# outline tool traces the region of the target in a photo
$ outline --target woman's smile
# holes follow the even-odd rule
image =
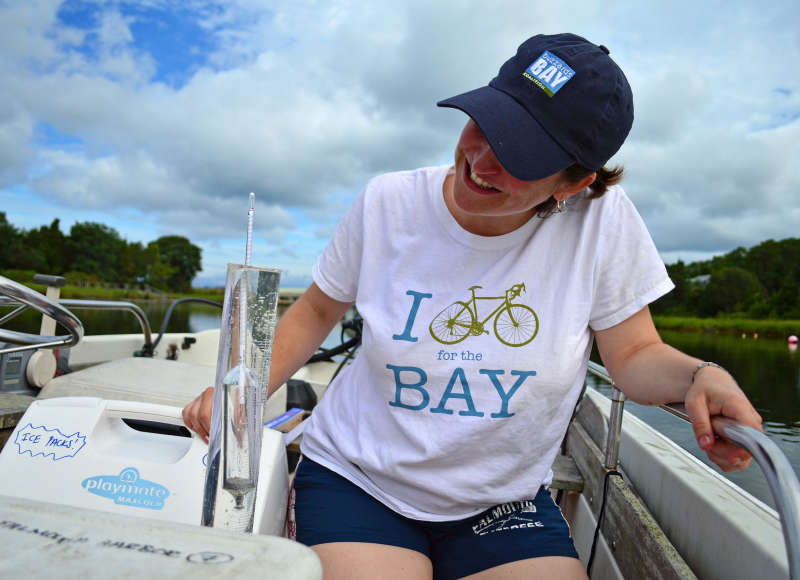
[[[473,191],[480,194],[491,194],[500,193],[500,190],[495,187],[490,183],[480,178],[472,168],[467,160],[465,158],[464,169],[464,183]]]

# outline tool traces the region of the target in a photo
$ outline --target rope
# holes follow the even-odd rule
[[[594,561],[597,544],[603,520],[606,503],[608,487],[610,476],[615,475],[621,477],[623,476],[616,469],[612,469],[606,472],[604,479],[603,492],[601,505],[597,520],[597,525],[595,530],[588,563],[587,566],[587,576],[591,577],[591,572]]]

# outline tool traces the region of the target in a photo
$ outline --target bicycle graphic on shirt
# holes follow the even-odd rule
[[[538,318],[534,310],[523,304],[514,303],[511,301],[525,291],[525,283],[514,285],[505,291],[505,295],[492,297],[476,296],[475,291],[483,287],[475,286],[470,288],[472,296],[468,301],[457,301],[448,306],[433,318],[429,328],[431,336],[439,342],[447,345],[459,343],[471,335],[478,336],[489,333],[485,326],[494,316],[494,335],[505,345],[515,347],[523,346],[533,340],[538,333],[539,325]],[[478,314],[478,300],[502,300],[502,303],[481,321]]]

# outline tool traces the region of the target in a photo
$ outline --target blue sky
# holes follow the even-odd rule
[[[640,2],[626,1],[553,3],[534,0],[457,0],[355,3],[349,0],[114,1],[0,1],[0,209],[16,227],[34,228],[59,218],[65,232],[76,221],[98,221],[114,227],[128,240],[148,242],[162,235],[184,235],[203,248],[204,269],[196,284],[222,284],[226,262],[243,260],[248,193],[254,190],[257,200],[254,263],[283,268],[285,286],[307,286],[312,265],[351,200],[371,176],[381,172],[449,162],[464,115],[435,107],[435,101],[485,84],[524,39],[533,34],[573,31],[607,47],[626,73],[635,93],[636,118],[631,136],[615,160],[627,166],[624,187],[642,214],[665,261],[701,259],[770,238],[797,236],[800,208],[796,199],[800,178],[800,25],[792,2]]]

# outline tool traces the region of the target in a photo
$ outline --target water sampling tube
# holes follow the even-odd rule
[[[206,526],[223,527],[242,532],[252,532],[261,446],[263,411],[266,400],[272,346],[277,315],[280,275],[280,270],[250,265],[254,206],[254,194],[250,193],[245,264],[228,264],[222,319],[209,444],[208,462],[201,524]]]

